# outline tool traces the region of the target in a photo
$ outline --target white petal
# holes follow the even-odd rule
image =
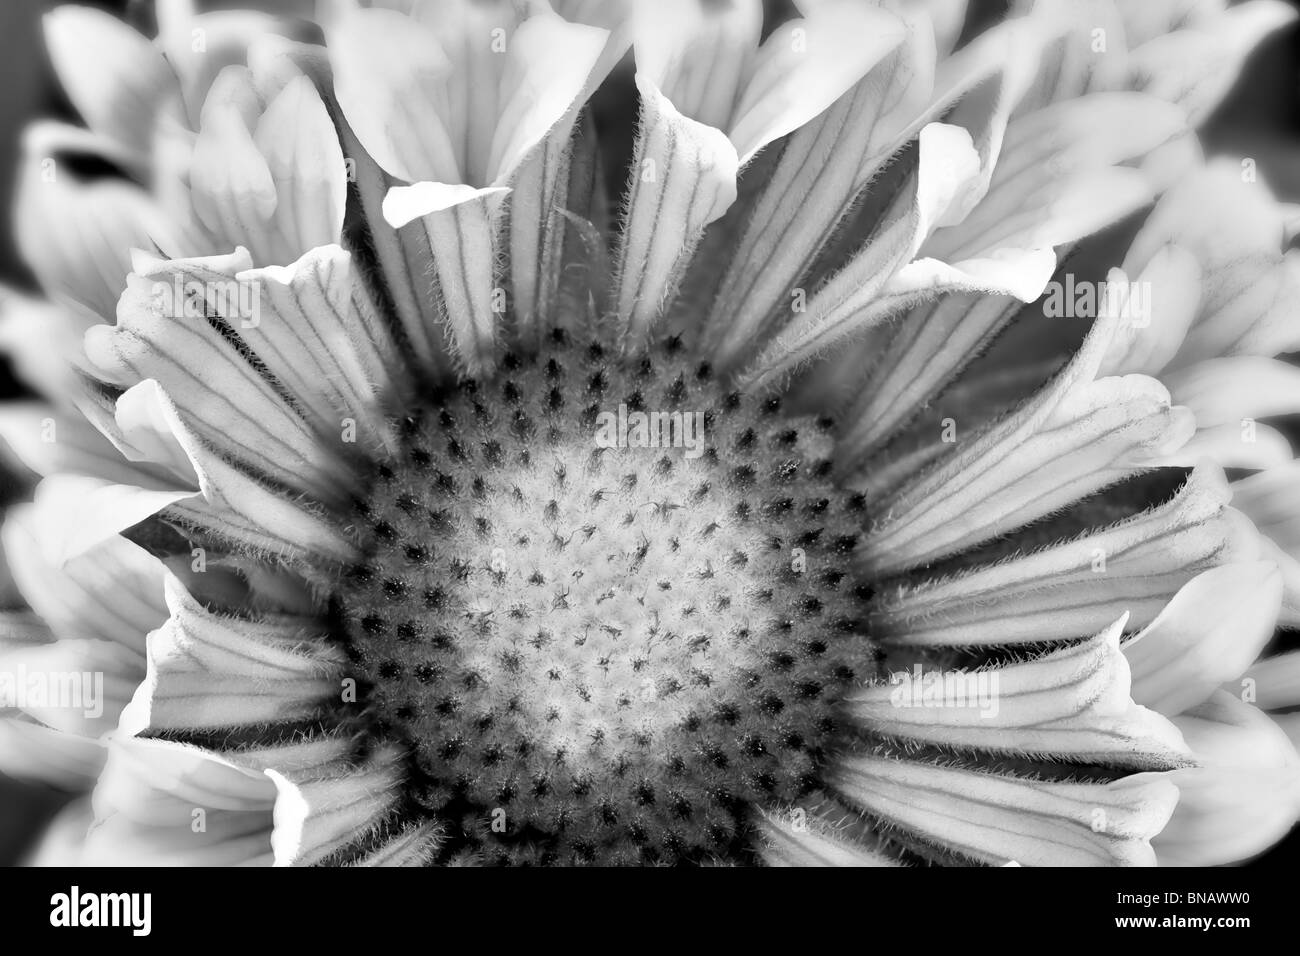
[[[0,435],[21,463],[43,477],[55,472],[94,476],[121,483],[135,483],[142,479],[141,471],[123,457],[111,442],[79,415],[66,415],[48,406],[33,402],[7,402],[0,410]]]
[[[1133,697],[1138,702],[1166,714],[1178,714],[1205,701],[1219,684],[1243,673],[1274,635],[1282,594],[1282,577],[1273,563],[1263,562],[1229,564],[1200,574],[1183,587],[1159,616],[1123,649],[1134,674]]]
[[[931,103],[935,64],[934,42],[928,18],[914,17],[907,22],[908,34],[900,46],[830,107],[790,135],[745,227],[716,296],[709,324],[715,364],[727,369],[753,351],[762,335],[784,322],[790,314],[789,298],[871,177],[925,124],[919,119],[950,105],[950,99]],[[972,70],[958,86],[958,93],[973,85],[982,74]],[[989,61],[982,69],[991,73],[996,65]]]
[[[1013,860],[1025,866],[1154,865],[1155,857],[1149,841],[1166,823],[1177,799],[1177,789],[1157,777],[1130,778],[1107,784],[1045,782],[881,757],[850,757],[829,771],[834,788],[850,803],[918,835],[926,841],[988,864],[1000,865]]]
[[[343,562],[356,558],[356,546],[335,518],[323,514],[320,508],[293,499],[226,462],[195,437],[182,423],[173,405],[168,401],[168,414],[174,435],[183,447],[198,478],[202,497],[189,492],[175,495],[167,514],[187,526],[214,534],[262,558],[274,557],[292,564],[307,560]]]
[[[1009,321],[1021,304],[1011,297],[955,293],[919,305],[887,326],[879,326],[882,339],[845,360],[849,394],[857,393],[844,414],[845,428],[836,452],[846,467],[867,458],[897,432],[965,367]]]
[[[580,110],[626,54],[631,42],[632,28],[621,0],[593,5],[582,1],[559,6],[558,12],[568,20],[609,29],[600,54],[587,77],[583,88],[566,112],[521,163],[512,179],[510,210],[510,274],[515,321],[515,334],[521,342],[536,344],[535,335],[554,324],[569,200],[570,181],[575,175],[585,180],[577,188],[586,193],[585,177],[596,180],[596,141],[589,114],[575,135]],[[575,137],[583,144],[576,161],[573,148]],[[575,207],[580,210],[587,197],[575,195]]]
[[[99,319],[85,312],[67,309],[0,287],[0,346],[13,365],[15,374],[25,383],[53,402],[64,404],[78,391],[78,379],[73,363],[83,355],[82,345],[85,329]]]
[[[1208,458],[1227,468],[1256,470],[1276,467],[1292,460],[1293,454],[1289,440],[1277,429],[1250,419],[1244,419],[1239,422],[1199,429],[1178,449],[1157,459],[1152,463],[1164,467],[1188,467],[1197,461]]]
[[[1152,39],[1133,50],[1131,57],[1132,69],[1148,92],[1167,98],[1186,111],[1191,123],[1203,122],[1231,88],[1247,56],[1266,35],[1293,21],[1297,13],[1291,5],[1275,0],[1256,0],[1235,5],[1216,18],[1198,23],[1191,29],[1174,31]]]
[[[480,173],[482,184],[506,182],[517,170],[526,156],[561,119],[588,88],[589,79],[605,51],[609,33],[603,29],[565,21],[557,15],[541,12],[527,17],[508,40],[508,60],[498,93],[499,114],[491,152],[485,167]]]
[[[468,186],[450,186],[428,182],[392,189],[384,202],[384,214],[392,226],[404,225],[405,234],[419,234],[431,252],[446,326],[450,332],[455,358],[469,377],[487,375],[495,364],[498,318],[504,310],[500,291],[495,284],[496,234],[500,203],[506,191],[502,188],[474,189]]]
[[[155,260],[139,255],[118,310],[117,326],[92,328],[86,335],[87,355],[109,380],[125,388],[152,377],[176,404],[183,420],[209,447],[259,473],[325,501],[338,501],[350,476],[336,454],[308,428],[270,378],[236,347],[240,328],[255,330],[260,323],[261,289],[241,277],[252,265],[243,249],[232,255],[207,259]]]
[[[676,113],[724,132],[728,131],[749,67],[758,47],[763,14],[761,2],[744,0],[723,5],[702,4],[695,0],[633,0],[634,49],[641,82],[662,92]]]
[[[904,40],[905,24],[884,10],[843,0],[829,0],[812,11],[806,19],[789,21],[777,27],[762,45],[726,130],[744,164],[748,162],[759,150],[803,125],[828,107]]]
[[[63,559],[69,551],[54,520],[73,507],[76,499],[60,496],[58,479],[43,482],[36,505],[10,508],[2,530],[5,552],[16,581],[28,604],[39,613],[59,638],[107,641],[121,644],[139,658],[144,652],[144,636],[167,618],[161,589],[165,570],[161,562],[134,543],[117,536],[107,537],[82,553]],[[75,478],[66,487],[76,489]]]
[[[883,317],[871,308],[886,282],[900,267],[910,262],[938,220],[972,186],[979,173],[979,157],[967,132],[959,127],[934,122],[922,129],[911,196],[849,264],[808,301],[806,309],[775,337],[741,379],[751,388],[762,388],[782,379],[802,363]]]
[[[275,16],[254,10],[218,10],[196,15],[190,0],[160,0],[155,4],[158,27],[158,42],[179,79],[184,103],[191,121],[195,128],[208,93],[216,78],[226,66],[246,63],[248,46],[258,36],[279,30]]]
[[[276,253],[269,234],[269,223],[277,208],[276,187],[264,156],[253,140],[251,125],[260,107],[250,71],[243,66],[229,66],[219,75],[203,108],[202,125],[194,146],[189,172],[193,204],[196,214],[209,231],[222,240],[222,250],[237,246],[251,247],[259,256]]]
[[[1178,732],[1161,715],[1136,704],[1130,694],[1130,672],[1118,644],[1127,618],[1122,617],[1104,631],[1087,640],[1025,661],[968,671],[914,669],[891,674],[888,681],[852,694],[845,706],[853,721],[867,730],[908,741],[1017,754],[1043,755],[1088,763],[1144,769],[1169,769],[1191,763]]]
[[[1300,469],[1287,453],[1282,462],[1269,469],[1235,482],[1233,488],[1238,507],[1252,519],[1264,536],[1265,552],[1262,557],[1276,562],[1283,578],[1284,590],[1280,623],[1286,627],[1300,627],[1300,514],[1297,490],[1300,486]]]
[[[195,489],[152,490],[132,485],[120,485],[89,476],[54,475],[43,480],[36,490],[35,503],[41,514],[41,535],[50,561],[57,564],[69,561],[174,503],[194,495]]]
[[[0,772],[18,780],[42,782],[64,790],[76,791],[89,790],[100,772],[105,756],[103,745],[99,741],[60,731],[28,719],[4,716],[0,718]]]
[[[732,144],[721,131],[682,115],[644,72],[637,74],[637,84],[642,96],[642,117],[632,168],[617,267],[615,308],[631,342],[644,340],[650,327],[675,296],[685,269],[706,226],[717,219],[735,202],[739,158]]]
[[[458,183],[467,181],[468,173],[456,160],[456,150],[438,106],[446,101],[446,88],[452,68],[434,33],[427,27],[393,10],[358,10],[327,27],[328,48],[333,72],[335,94],[350,125],[369,154],[388,172],[408,182],[427,181]]]
[[[1300,705],[1300,652],[1291,652],[1270,657],[1257,663],[1246,671],[1240,679],[1225,682],[1225,689],[1263,709],[1287,709]]]
[[[1166,776],[1180,790],[1177,808],[1167,827],[1152,841],[1162,865],[1214,866],[1237,862],[1263,851],[1285,835],[1300,815],[1300,758],[1282,730],[1260,711],[1219,691],[1209,701],[1175,721],[1203,766],[1176,771]]]
[[[63,5],[54,9],[44,17],[45,40],[53,63],[65,90],[91,129],[109,137],[134,152],[144,161],[151,131],[158,113],[169,106],[168,101],[179,96],[179,84],[163,56],[150,41],[110,13],[83,6]]]
[[[389,374],[398,366],[396,350],[388,330],[361,289],[351,254],[332,244],[315,247],[287,267],[268,267],[239,273],[236,278],[260,291],[263,312],[256,326],[240,328],[239,334],[281,385],[286,388],[315,427],[319,440],[343,454],[349,450],[339,444],[355,441],[368,450],[392,445],[382,405],[393,389]],[[342,438],[350,421],[358,434]]]
[[[306,76],[292,79],[269,104],[257,124],[254,140],[264,158],[276,193],[276,210],[271,224],[277,243],[257,261],[261,264],[287,265],[316,247],[337,243],[341,237],[347,193],[346,169],[336,130],[314,86]]]
[[[1056,268],[1056,256],[1049,244],[1039,248],[999,248],[986,255],[949,263],[933,258],[919,258],[899,269],[886,283],[876,308],[899,311],[921,300],[951,293],[977,292],[1011,296],[1023,302],[1031,302],[1040,295]]]
[[[345,155],[353,160],[353,185],[377,261],[373,286],[384,290],[395,314],[394,332],[405,341],[394,365],[394,378],[408,377],[419,381],[444,384],[455,379],[449,330],[444,325],[436,279],[436,267],[426,233],[421,229],[395,229],[385,220],[384,202],[393,188],[392,179],[367,152],[350,126],[340,115],[342,106],[336,100],[330,105],[331,114],[340,120],[339,130]],[[406,376],[395,374],[401,368]]]
[[[1123,284],[1131,302],[1135,294],[1146,294],[1150,301],[1142,303],[1142,308],[1131,310],[1100,370],[1101,375],[1133,373],[1157,376],[1175,356],[1195,318],[1201,299],[1201,268],[1194,255],[1183,247],[1171,243],[1160,248],[1141,271],[1134,288],[1120,270],[1111,274]]]
[[[95,739],[114,729],[123,710],[143,675],[141,656],[129,647],[112,640],[66,640],[9,650],[0,655],[0,683],[6,686],[5,699],[10,697],[9,690],[14,690],[14,699],[4,701],[47,726],[71,735]]]
[[[1127,50],[1123,41],[1124,25],[1114,2],[1107,0],[1035,0],[1026,19],[1034,23],[1045,44],[1037,74],[1024,99],[1024,111],[1057,102],[1082,97],[1090,92],[1112,90],[1128,84]],[[1102,49],[1098,49],[1098,40],[1103,40]]]
[[[309,718],[320,711],[322,700],[340,692],[339,670],[343,653],[307,621],[292,619],[240,619],[217,614],[201,606],[174,577],[167,577],[167,601],[172,617],[149,638],[147,675],[121,720],[121,729],[128,734],[173,730],[202,730],[277,723]]]
[[[114,736],[110,741],[108,760],[92,797],[96,820],[87,839],[85,862],[90,865],[127,865],[204,866],[269,865],[271,861],[271,832],[275,787],[261,774],[194,747],[166,741]]]
[[[385,749],[363,764],[355,766],[330,766],[286,773],[270,768],[266,772],[277,788],[273,842],[276,866],[311,865],[377,830],[383,823],[398,799],[400,780],[400,753]]]
[[[61,166],[54,154],[65,146],[64,137],[56,128],[41,126],[30,128],[24,136],[24,150],[15,211],[15,227],[19,248],[47,292],[57,300],[75,305],[102,321],[111,319],[130,270],[130,253],[133,248],[152,248],[155,243],[171,245],[172,226],[150,196],[134,184],[121,179],[107,178],[86,182],[77,181],[70,169]]]
[[[893,573],[960,550],[1010,531],[1140,470],[1186,443],[1195,427],[1188,411],[1171,406],[1168,393],[1158,382],[1138,375],[1094,380],[1094,375],[1115,331],[1116,317],[1103,315],[1070,365],[1042,392],[1014,414],[956,445],[945,461],[877,505],[882,516],[862,550],[866,566],[876,573]]]
[[[1169,389],[1173,400],[1190,408],[1196,416],[1198,428],[1210,428],[1226,424],[1238,425],[1242,420],[1295,414],[1300,412],[1300,370],[1283,361],[1256,356],[1232,356],[1201,361],[1164,374],[1162,379]]]
[[[451,185],[433,182],[422,182],[406,187],[393,187],[384,198],[384,218],[393,228],[399,228],[425,216],[450,210],[462,204],[495,197],[497,203],[511,191],[505,187],[476,188],[466,185]]]
[[[1115,525],[1039,550],[945,578],[925,580],[880,596],[871,617],[872,633],[887,641],[913,645],[993,645],[1085,636],[1106,627],[1119,607],[1129,613],[1132,627],[1146,626],[1181,587],[1203,570],[1228,562],[1252,561],[1260,556],[1260,537],[1248,519],[1226,505],[1230,496],[1221,470],[1205,462],[1196,469],[1174,499]]]
[[[160,464],[174,479],[169,487],[198,488],[197,476],[184,450],[173,433],[168,411],[168,402],[158,382],[153,379],[147,379],[131,387],[117,398],[113,411],[116,431],[112,436],[117,446],[131,462]],[[137,480],[129,483],[149,487],[153,486]]]
[[[922,252],[948,260],[967,257],[977,249],[1010,245],[1025,248],[1061,245],[1100,229],[1150,201],[1153,188],[1137,170],[1116,168],[1121,162],[1138,160],[1182,134],[1186,128],[1180,112],[1155,98],[1133,93],[1097,94],[1057,104],[1011,121],[986,194],[962,221],[935,234]]]
[[[576,133],[572,120],[555,127],[521,167],[513,182],[509,206],[509,274],[515,317],[513,336],[530,350],[535,349],[543,333],[563,320],[556,315],[566,232],[569,223],[571,186],[576,186],[573,202],[581,208],[586,190],[574,180],[588,172],[595,173],[595,133],[588,115]]]
[[[883,853],[856,842],[852,838],[839,835],[829,821],[800,809],[800,817],[794,817],[793,813],[761,812],[757,818],[762,857],[767,866],[790,867],[888,867],[900,865]]]
[[[1284,223],[1280,208],[1262,184],[1244,182],[1240,165],[1220,158],[1189,174],[1166,193],[1130,247],[1123,269],[1130,275],[1143,268],[1159,248],[1172,241],[1193,255],[1201,270],[1201,293],[1198,313],[1172,364],[1178,366],[1205,359],[1238,354],[1270,355],[1300,347],[1286,304],[1300,291],[1300,254],[1282,255]]]

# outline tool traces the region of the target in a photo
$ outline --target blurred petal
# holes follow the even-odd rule
[[[234,764],[192,746],[166,741],[114,736],[110,742],[107,764],[93,795],[95,821],[88,836],[84,861],[87,865],[138,866],[208,866],[269,865],[271,861],[271,829],[276,787],[262,774]]]
[[[1206,702],[1175,721],[1202,766],[1175,771],[1164,778],[1178,787],[1178,806],[1166,828],[1152,841],[1161,865],[1211,866],[1237,862],[1258,854],[1284,836],[1300,814],[1300,758],[1284,733],[1264,713],[1219,691]]]
[[[65,805],[58,813],[42,833],[37,844],[24,862],[23,866],[48,867],[68,867],[81,865],[87,833],[93,821],[91,802],[88,797],[79,797]]]
[[[0,407],[0,437],[6,442],[18,461],[43,477],[56,472],[99,477],[109,481],[128,483],[144,480],[144,472],[134,464],[126,460],[113,444],[80,415],[65,415],[49,406],[30,402],[9,402]]]
[[[111,321],[131,267],[131,249],[173,245],[171,224],[146,192],[127,180],[108,178],[80,182],[69,167],[59,161],[58,152],[64,145],[62,135],[52,126],[38,126],[28,130],[24,138],[23,172],[15,210],[15,229],[21,253],[50,295],[74,308],[80,308],[88,320]]]
[[[63,639],[52,643],[8,651],[0,655],[0,703],[13,706],[44,724],[67,734],[94,739],[116,727],[118,719],[143,675],[140,654],[115,641]]]
[[[76,791],[89,790],[100,773],[105,757],[103,746],[99,741],[55,729],[27,718],[0,716],[0,772],[14,779],[45,783],[63,790]]]
[[[1187,583],[1153,622],[1123,648],[1133,672],[1133,700],[1166,714],[1178,714],[1205,701],[1218,685],[1243,673],[1274,635],[1282,592],[1282,580],[1275,564],[1262,562],[1230,564],[1204,572]]]
[[[815,7],[805,19],[788,21],[776,28],[760,47],[726,130],[744,164],[761,149],[798,128],[822,112],[904,40],[904,24],[885,10],[847,0],[826,0]]]
[[[1247,669],[1238,680],[1225,681],[1224,688],[1265,710],[1293,708],[1300,704],[1300,652],[1289,652],[1264,659]]]
[[[1177,30],[1154,37],[1134,49],[1131,55],[1132,70],[1146,91],[1176,104],[1186,112],[1190,123],[1197,124],[1205,120],[1233,86],[1248,55],[1266,35],[1294,21],[1296,14],[1294,7],[1279,0],[1254,0],[1234,5],[1215,18],[1193,23],[1189,29]]]
[[[64,88],[88,126],[137,154],[142,162],[157,114],[176,105],[170,102],[180,94],[176,76],[159,50],[146,38],[111,14],[85,6],[63,5],[46,14],[44,21],[46,46]]]
[[[4,549],[19,588],[29,605],[40,614],[58,638],[113,642],[129,649],[138,658],[143,655],[145,635],[167,619],[162,588],[165,570],[161,562],[136,544],[116,536],[107,537],[79,553],[70,555],[50,515],[66,513],[74,498],[61,496],[57,484],[45,487],[37,504],[9,508],[2,530]]]

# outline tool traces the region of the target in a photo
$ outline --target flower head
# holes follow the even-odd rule
[[[26,607],[5,614],[0,676],[80,671],[107,676],[102,713],[79,716],[49,700],[4,702],[0,753],[13,768],[92,792],[45,851],[98,862],[422,865],[431,863],[1108,864],[1228,863],[1262,851],[1300,814],[1292,656],[1258,658],[1300,606],[1290,447],[1260,419],[1300,411],[1285,302],[1297,277],[1282,206],[1234,166],[1202,160],[1194,128],[1226,87],[1186,49],[1232,65],[1282,17],[1267,0],[1183,18],[1177,5],[1033,3],[962,43],[962,4],[823,0],[768,24],[757,0],[609,4],[443,0],[322,4],[321,30],[161,3],[155,40],[78,7],[50,16],[54,60],[89,129],[34,130],[18,233],[52,301],[8,299],[0,337],[44,399],[0,414],[5,439],[44,481],[4,522],[4,548]],[[589,100],[630,53],[640,119],[626,156]],[[1133,215],[1145,219],[1126,255],[1095,235]],[[1109,253],[1110,272],[1076,275],[1069,255]],[[118,173],[85,182],[71,159],[95,155]],[[56,358],[32,348],[32,327],[55,330]],[[81,63],[96,28],[108,50]],[[1250,778],[1249,806],[1228,782]]]

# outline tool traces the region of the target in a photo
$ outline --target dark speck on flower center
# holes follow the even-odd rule
[[[776,403],[730,392],[672,342],[630,361],[558,334],[537,358],[508,357],[496,377],[432,398],[406,422],[400,453],[380,467],[356,522],[368,538],[366,560],[346,574],[340,596],[350,647],[364,681],[368,711],[380,732],[405,739],[415,756],[410,798],[447,825],[447,848],[476,851],[486,863],[753,862],[750,822],[756,809],[789,806],[817,790],[823,764],[837,745],[837,702],[850,687],[875,675],[875,655],[865,635],[865,594],[851,571],[851,555],[862,520],[862,501],[831,483],[827,423],[783,417]]]

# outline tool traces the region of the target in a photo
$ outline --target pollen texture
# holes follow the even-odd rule
[[[785,417],[776,401],[739,396],[687,360],[674,340],[632,360],[558,333],[537,358],[507,357],[496,377],[435,396],[404,421],[400,452],[380,467],[356,523],[367,539],[365,560],[345,574],[340,611],[371,721],[412,748],[411,803],[445,823],[449,852],[468,852],[488,863],[620,864],[753,861],[748,823],[755,808],[793,803],[819,788],[819,770],[837,744],[837,702],[848,688],[875,675],[876,657],[864,629],[866,592],[854,582],[850,558],[863,522],[863,501],[831,482],[829,422]]]

